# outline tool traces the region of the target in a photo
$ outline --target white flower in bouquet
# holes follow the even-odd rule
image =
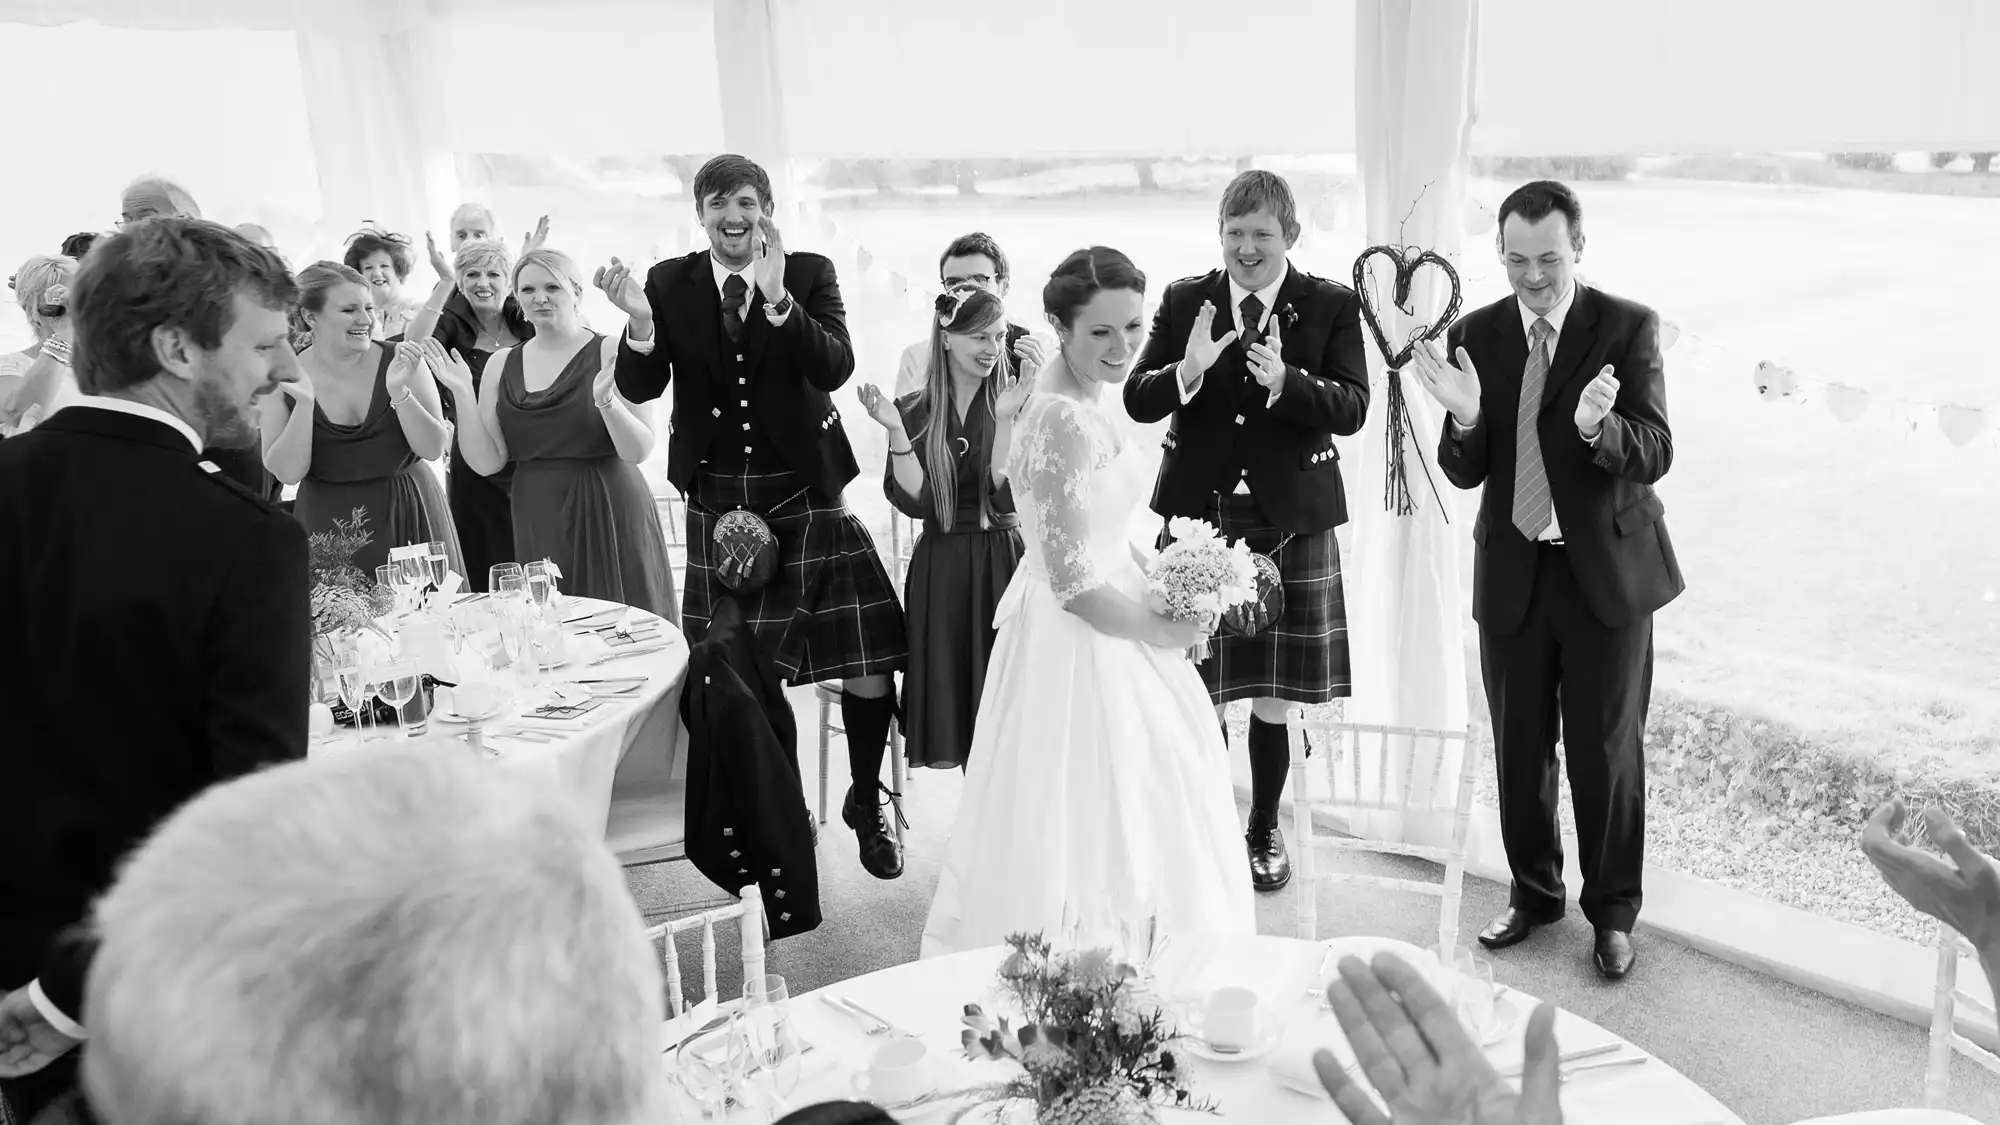
[[[1256,569],[1245,542],[1227,543],[1214,526],[1202,520],[1174,516],[1168,524],[1171,541],[1153,561],[1146,571],[1149,608],[1175,620],[1202,622],[1206,633],[1226,611],[1256,600]],[[1195,648],[1195,660],[1203,660],[1209,653],[1205,635]]]

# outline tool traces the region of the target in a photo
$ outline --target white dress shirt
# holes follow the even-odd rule
[[[1291,268],[1288,261],[1285,268],[1273,283],[1253,293],[1262,305],[1262,315],[1255,329],[1264,332],[1273,316],[1278,292],[1289,275]],[[1253,294],[1231,277],[1229,283],[1231,301],[1230,314],[1240,344],[1245,328],[1242,318],[1242,301]],[[1181,402],[1184,406],[1197,394],[1205,379],[1206,372],[1189,382],[1177,380]],[[1276,401],[1282,388],[1269,392],[1267,407]]]
[[[1517,301],[1517,308],[1522,320],[1524,337],[1529,343],[1531,355],[1534,346],[1533,326],[1538,319],[1546,320],[1552,329],[1544,344],[1552,366],[1563,326],[1574,301],[1576,289],[1573,282],[1568,291],[1548,313],[1539,316]],[[1553,492],[1551,488],[1550,521],[1538,537],[1538,541],[1557,541],[1563,537],[1553,501]],[[1450,427],[1455,437],[1462,439],[1470,433],[1470,429],[1461,425],[1453,415],[1450,419]],[[1595,446],[1596,438],[1585,439]]]
[[[711,253],[710,257],[713,277],[719,294],[723,293],[726,280],[733,275],[742,276],[746,285],[744,310],[740,311],[739,315],[748,310],[750,300],[758,298],[758,287],[752,271],[756,260],[734,271],[722,263]],[[655,340],[639,340],[632,337],[629,322],[625,340],[637,354],[651,355]],[[782,315],[772,315],[772,302],[766,302],[766,321],[774,327],[782,326],[789,318],[790,308]],[[794,298],[793,309],[798,306]]]
[[[197,453],[203,452],[203,442],[191,426],[183,419],[157,407],[144,403],[115,397],[79,395],[67,405],[66,409],[95,409],[116,412],[154,420],[167,425],[181,433]]]

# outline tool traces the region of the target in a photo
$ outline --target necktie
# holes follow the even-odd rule
[[[1531,328],[1530,354],[1524,370],[1517,419],[1517,443],[1512,520],[1527,539],[1534,540],[1547,528],[1553,517],[1549,484],[1539,442],[1537,423],[1550,364],[1547,342],[1554,329],[1545,318],[1537,318]]]
[[[1260,329],[1264,308],[1259,298],[1254,293],[1246,296],[1239,305],[1242,328],[1238,338],[1247,356],[1249,348],[1261,341],[1263,337]]]
[[[741,342],[744,330],[744,324],[741,312],[744,305],[747,285],[739,273],[731,273],[723,283],[721,305],[725,330],[731,342]]]

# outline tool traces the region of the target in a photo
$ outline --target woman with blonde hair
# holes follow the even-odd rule
[[[477,402],[477,410],[460,410],[459,451],[471,469],[490,477],[513,466],[511,494],[515,560],[552,560],[560,570],[564,592],[631,605],[679,624],[679,608],[652,493],[638,467],[655,447],[650,406],[631,403],[617,389],[614,377],[618,341],[592,332],[579,320],[582,275],[569,255],[545,247],[524,253],[513,271],[513,295],[535,331],[532,340],[498,350],[486,363],[477,387],[462,349],[448,350],[434,338],[420,344],[439,382],[461,403]]]
[[[81,395],[69,367],[68,324],[66,305],[68,286],[77,268],[77,260],[66,256],[34,255],[7,282],[34,336],[34,343],[20,352],[0,355],[0,421],[13,428],[26,418],[30,425]],[[28,411],[38,407],[31,418]]]
[[[911,655],[903,686],[903,727],[911,766],[962,768],[967,762],[989,656],[995,643],[994,614],[1024,552],[1012,495],[1003,475],[1010,410],[1005,407],[1033,382],[1034,369],[1016,370],[1002,298],[982,288],[962,287],[937,297],[922,385],[892,402],[871,384],[858,389],[863,406],[888,432],[890,450],[883,483],[891,505],[924,525],[911,557],[904,598]]]

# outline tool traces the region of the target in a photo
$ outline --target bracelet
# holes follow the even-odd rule
[[[441,316],[444,309],[425,305],[423,306],[423,310],[432,314]]]
[[[69,367],[71,363],[71,347],[69,343],[55,336],[51,336],[42,342],[42,352],[57,362]]]
[[[595,402],[596,407],[600,410],[609,409],[613,401],[613,396],[607,396],[604,400]]]
[[[413,390],[406,390],[404,394],[401,398],[392,398],[391,404],[393,409],[406,404],[412,400],[414,396]]]
[[[901,456],[912,455],[914,446],[900,450],[890,449],[889,451],[891,456]]]

